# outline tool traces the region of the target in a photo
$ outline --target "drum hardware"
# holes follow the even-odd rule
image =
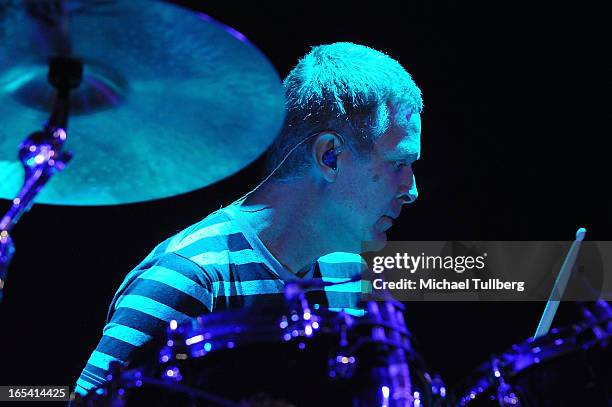
[[[73,57],[59,57],[49,58],[49,70],[48,77],[49,81],[56,89],[56,97],[52,113],[42,130],[31,134],[19,145],[19,158],[23,166],[25,174],[25,181],[16,198],[13,199],[11,207],[0,221],[0,302],[2,299],[9,263],[15,250],[10,233],[22,215],[31,208],[37,195],[56,172],[62,171],[71,158],[71,153],[62,150],[67,138],[67,130],[70,101],[70,90],[78,87],[81,81],[83,67],[81,61]]]
[[[329,370],[328,374],[331,380],[346,380],[350,379],[354,376],[357,365],[357,359],[353,350],[349,348],[348,334],[348,330],[353,324],[352,320],[346,313],[342,312],[338,316],[339,321],[338,325],[339,329],[339,337],[338,350],[332,354],[328,361]]]
[[[289,312],[282,316],[278,326],[282,329],[282,337],[284,341],[289,341],[295,338],[304,337],[308,338],[312,336],[315,331],[319,328],[320,322],[320,318],[315,314],[313,314],[306,298],[305,292],[301,287],[299,283],[293,282],[288,282],[285,287],[285,299],[287,303]],[[299,346],[303,349],[305,345],[302,341]]]
[[[605,315],[612,310],[607,302],[600,300],[593,305],[580,304],[584,314],[592,315],[594,320],[585,320],[568,327],[551,329],[549,333],[535,339],[531,337],[524,342],[514,345],[504,353],[495,355],[478,369],[476,375],[466,381],[468,387],[460,386],[455,390],[458,405],[475,407],[504,406],[553,406],[588,405],[592,406],[607,405],[612,398],[612,390],[608,387],[612,376],[612,357],[609,346],[612,336],[612,317]]]
[[[612,400],[612,390],[608,387],[612,377],[612,356],[609,350],[609,345],[612,338],[612,309],[606,301],[599,299],[592,304],[582,303],[579,306],[583,321],[570,327],[550,329],[571,272],[574,267],[580,246],[587,230],[580,227],[558,275],[534,336],[519,344],[513,345],[510,350],[500,355],[495,355],[478,369],[480,376],[470,382],[466,389],[461,387],[455,391],[460,406],[521,406],[526,407],[533,406],[608,405]]]
[[[211,403],[216,406],[229,407],[246,407],[242,404],[237,404],[231,401],[203,391],[180,384],[180,379],[171,381],[146,377],[141,370],[136,369],[128,370],[117,361],[112,361],[109,366],[109,381],[93,395],[86,398],[77,397],[75,401],[75,405],[94,406],[124,407],[128,404],[125,398],[127,392],[149,385],[175,392],[181,392],[185,394],[190,394],[193,399],[204,401]]]
[[[491,399],[496,398],[499,406],[502,407],[508,407],[512,406],[521,407],[522,405],[516,393],[510,384],[506,382],[502,374],[500,366],[500,361],[497,357],[493,357],[491,363],[491,372],[496,381],[496,386],[497,390],[495,396],[491,396]],[[466,395],[461,398],[459,405],[462,406],[466,405],[473,400],[486,389],[481,385],[473,389]]]
[[[592,328],[596,339],[604,339],[609,337],[609,333],[612,332],[612,309],[606,301],[599,299],[590,307],[585,303],[580,304],[580,310],[583,317],[588,323],[587,328]],[[604,326],[600,327],[599,325],[600,321],[605,321]]]
[[[77,405],[129,405],[141,403],[152,405],[170,400],[174,405],[291,406],[311,405],[315,402],[339,405],[403,407],[446,406],[446,389],[438,375],[433,378],[416,362],[410,371],[407,364],[416,359],[403,321],[401,304],[366,303],[366,316],[357,317],[344,313],[311,308],[300,282],[289,282],[286,286],[284,305],[262,312],[245,309],[220,310],[182,323],[171,321],[167,329],[167,340],[155,356],[139,363],[128,362],[125,366],[113,365],[122,372],[110,375],[115,384],[107,383],[101,391],[76,400]],[[305,286],[339,284],[308,281]],[[415,376],[414,384],[409,376]]]
[[[63,0],[24,2],[59,5],[58,10],[27,7],[18,2],[0,5],[0,115],[3,119],[0,140],[0,198],[12,199],[22,183],[20,170],[15,167],[14,150],[21,140],[17,135],[28,133],[33,123],[45,122],[52,108],[55,90],[47,82],[46,62],[48,57],[59,55],[78,57],[83,63],[83,78],[79,87],[71,92],[71,136],[65,147],[75,153],[70,166],[48,184],[36,199],[36,203],[83,206],[134,203],[169,197],[199,189],[219,181],[242,169],[261,155],[273,141],[284,120],[284,96],[279,76],[274,67],[262,53],[241,34],[203,14],[169,2],[156,0],[104,1]]]
[[[0,222],[0,300],[4,289],[8,265],[15,251],[10,232],[20,217],[36,203],[63,205],[112,205],[139,202],[173,196],[207,186],[239,171],[262,154],[272,142],[284,120],[284,97],[279,77],[267,58],[241,34],[203,14],[168,2],[143,0],[90,2],[79,0],[45,1],[28,0],[23,2],[0,2],[0,114],[3,121],[0,130],[0,198],[12,199],[12,206]],[[46,122],[44,129],[22,142],[19,135],[29,131],[33,123]],[[71,125],[70,138],[66,135],[69,112]],[[15,160],[13,151],[19,145],[19,161]],[[50,178],[57,171],[62,171],[62,176]]]
[[[515,406],[520,407],[521,404],[512,387],[512,386],[505,381],[501,373],[499,359],[494,358],[492,362],[493,374],[498,382],[497,393],[497,397],[500,407],[504,407]]]

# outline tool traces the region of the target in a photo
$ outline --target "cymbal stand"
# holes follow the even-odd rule
[[[25,172],[24,183],[8,212],[0,220],[0,302],[2,301],[8,268],[15,250],[10,233],[22,215],[30,209],[36,196],[55,173],[62,170],[71,158],[71,153],[62,150],[67,137],[67,128],[69,112],[69,97],[70,89],[78,87],[82,78],[83,66],[80,60],[68,57],[51,57],[48,62],[49,67],[48,80],[56,89],[56,96],[51,116],[41,131],[37,131],[29,135],[19,146],[19,158],[22,163]]]

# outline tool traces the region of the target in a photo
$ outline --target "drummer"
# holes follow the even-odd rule
[[[77,382],[76,391],[82,395],[106,382],[109,362],[133,359],[147,346],[163,337],[171,319],[180,322],[202,314],[237,307],[250,307],[260,313],[266,305],[283,302],[285,282],[297,279],[350,278],[360,271],[360,257],[349,253],[360,253],[362,241],[374,241],[381,249],[386,241],[386,233],[404,205],[418,198],[412,164],[420,157],[420,141],[422,100],[420,91],[408,72],[394,59],[369,47],[348,43],[314,46],[284,80],[287,114],[284,126],[269,152],[267,163],[271,177],[255,190],[159,244],[124,280],[112,301],[103,335]],[[358,315],[361,285],[357,282],[332,287],[310,294],[315,307],[343,309]]]

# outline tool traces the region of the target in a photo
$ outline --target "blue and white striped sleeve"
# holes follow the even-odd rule
[[[179,322],[210,312],[213,306],[213,300],[211,291],[212,283],[210,278],[202,268],[192,261],[175,253],[166,253],[150,264],[132,281],[124,287],[116,296],[100,341],[90,357],[76,384],[75,392],[83,395],[107,381],[108,369],[111,361],[125,362],[138,350],[155,338],[165,335],[167,325],[173,319]]]

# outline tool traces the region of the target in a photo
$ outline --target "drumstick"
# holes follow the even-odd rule
[[[547,334],[549,330],[559,305],[560,300],[563,296],[571,271],[575,264],[580,247],[586,233],[586,228],[579,228],[576,233],[576,238],[571,247],[565,259],[554,285],[539,323],[539,324],[533,337],[535,339]]]

